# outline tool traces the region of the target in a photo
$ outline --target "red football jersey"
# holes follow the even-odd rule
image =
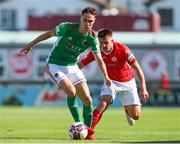
[[[121,82],[125,82],[130,80],[135,77],[135,75],[133,69],[129,66],[132,64],[136,61],[136,59],[130,49],[126,46],[117,42],[113,41],[113,49],[111,52],[107,54],[102,51],[101,52],[104,63],[105,62],[108,74],[108,77],[109,75],[110,79],[115,80]],[[92,52],[89,52],[87,56],[83,59],[80,61],[85,65],[86,65],[95,60],[93,55]]]

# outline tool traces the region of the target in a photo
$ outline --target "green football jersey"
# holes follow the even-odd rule
[[[65,22],[55,27],[54,31],[56,35],[58,38],[57,42],[54,45],[52,49],[48,59],[48,63],[55,64],[63,66],[67,66],[74,65],[76,64],[79,57],[81,53],[82,53],[88,49],[90,49],[94,52],[92,53],[98,53],[99,51],[98,40],[89,33],[85,33],[83,36],[79,31],[80,23],[74,22]]]

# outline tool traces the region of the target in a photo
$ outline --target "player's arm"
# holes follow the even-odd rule
[[[80,69],[87,65],[96,59],[94,59],[94,54],[93,56],[92,51],[90,51],[86,56],[86,57],[80,60],[77,64]]]
[[[97,62],[99,68],[103,75],[105,82],[107,86],[111,86],[112,82],[109,77],[107,73],[107,70],[104,62],[102,58],[101,53],[96,53],[95,52],[94,57]]]
[[[26,45],[20,52],[20,53],[24,54],[28,54],[28,53],[32,48],[33,46],[40,42],[48,39],[54,36],[55,36],[54,31],[50,31],[46,32],[42,34]]]
[[[131,65],[131,66],[135,72],[140,82],[140,97],[144,99],[145,101],[148,100],[149,96],[148,92],[147,92],[145,79],[144,74],[138,62],[136,61],[132,64]]]

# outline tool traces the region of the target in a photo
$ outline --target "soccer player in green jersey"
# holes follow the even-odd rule
[[[80,18],[80,22],[67,22],[61,23],[57,26],[51,31],[46,32],[42,34],[29,43],[22,49],[20,53],[27,54],[32,48],[36,44],[40,42],[50,38],[54,36],[59,37],[53,48],[50,52],[49,56],[47,60],[48,64],[47,67],[47,71],[51,77],[52,80],[56,83],[58,87],[62,88],[67,94],[67,104],[75,122],[81,121],[78,106],[77,97],[78,95],[83,104],[83,114],[84,122],[88,129],[88,134],[87,139],[95,139],[92,136],[94,132],[90,127],[91,127],[93,115],[92,114],[93,109],[91,96],[87,85],[86,80],[81,70],[78,68],[77,63],[80,54],[89,49],[92,51],[97,62],[100,70],[103,74],[104,80],[107,86],[111,86],[111,81],[108,76],[105,65],[102,59],[101,54],[99,50],[98,42],[92,29],[92,27],[95,21],[96,15],[96,9],[91,7],[87,7],[82,10],[82,14]]]

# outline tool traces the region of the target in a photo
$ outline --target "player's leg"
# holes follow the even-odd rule
[[[88,135],[87,135],[86,139],[91,140],[95,140],[95,137],[93,136],[94,132],[95,131],[91,128],[93,116],[92,111],[93,111],[92,98],[91,99],[89,89],[86,82],[87,81],[84,81],[74,86],[76,87],[77,94],[83,103],[83,113],[84,123],[87,127],[88,131]]]
[[[94,140],[95,138],[93,137],[94,131],[91,127],[90,129],[92,123],[92,119],[93,115],[92,114],[93,108],[92,103],[92,99],[90,95],[89,89],[87,85],[86,80],[82,72],[78,67],[79,66],[74,66],[73,70],[70,71],[73,73],[68,76],[74,85],[76,89],[76,93],[79,97],[81,100],[83,104],[83,112],[84,124],[87,125],[88,130],[88,134],[87,139],[90,140]]]
[[[101,118],[103,113],[113,101],[115,99],[116,93],[114,86],[114,85],[113,83],[111,87],[108,87],[104,84],[101,91],[100,97],[100,101],[98,106],[96,106],[98,107],[94,109],[93,113],[93,117],[92,128],[94,129],[96,125],[97,125]]]
[[[125,107],[125,111],[128,115],[130,117],[134,119],[134,120],[138,120],[141,114],[141,106],[139,105],[128,105],[126,106]]]
[[[90,127],[91,127],[93,114],[92,115],[93,110],[92,99],[90,95],[89,89],[87,85],[86,81],[84,81],[76,85],[75,86],[77,94],[81,100],[83,104],[83,112],[84,124]]]
[[[127,118],[128,124],[131,126],[135,124],[135,120],[138,120],[140,116],[141,112],[141,105],[137,90],[136,86],[135,79],[133,79],[121,85],[121,87],[123,87],[128,88],[122,93],[121,94],[121,101],[125,109],[125,113]]]
[[[111,96],[109,95],[102,95],[100,99],[99,105],[94,109],[93,114],[93,119],[92,126],[91,126],[94,130],[95,127],[99,122],[102,116],[102,115],[108,107],[112,102],[113,100]]]
[[[78,104],[76,94],[76,90],[73,84],[72,85],[72,81],[67,77],[68,71],[66,66],[60,66],[53,64],[48,64],[46,68],[46,70],[49,75],[51,79],[58,87],[63,89],[66,92],[67,96],[67,101],[68,107],[72,115],[74,120],[77,121],[81,121],[80,118],[78,107]]]
[[[96,110],[97,110],[101,113],[105,112],[105,111],[108,107],[113,101],[112,96],[108,95],[103,95],[100,97],[100,100],[99,104],[96,108]]]
[[[141,114],[141,106],[139,105],[129,105],[125,106],[125,111],[127,119],[129,125],[131,126],[135,124],[135,120],[138,120]]]
[[[81,121],[79,112],[79,108],[76,94],[76,90],[74,86],[71,82],[66,76],[65,78],[58,83],[59,87],[60,87],[66,92],[67,96],[67,104],[72,116],[73,116],[73,118],[75,122],[79,122]]]

